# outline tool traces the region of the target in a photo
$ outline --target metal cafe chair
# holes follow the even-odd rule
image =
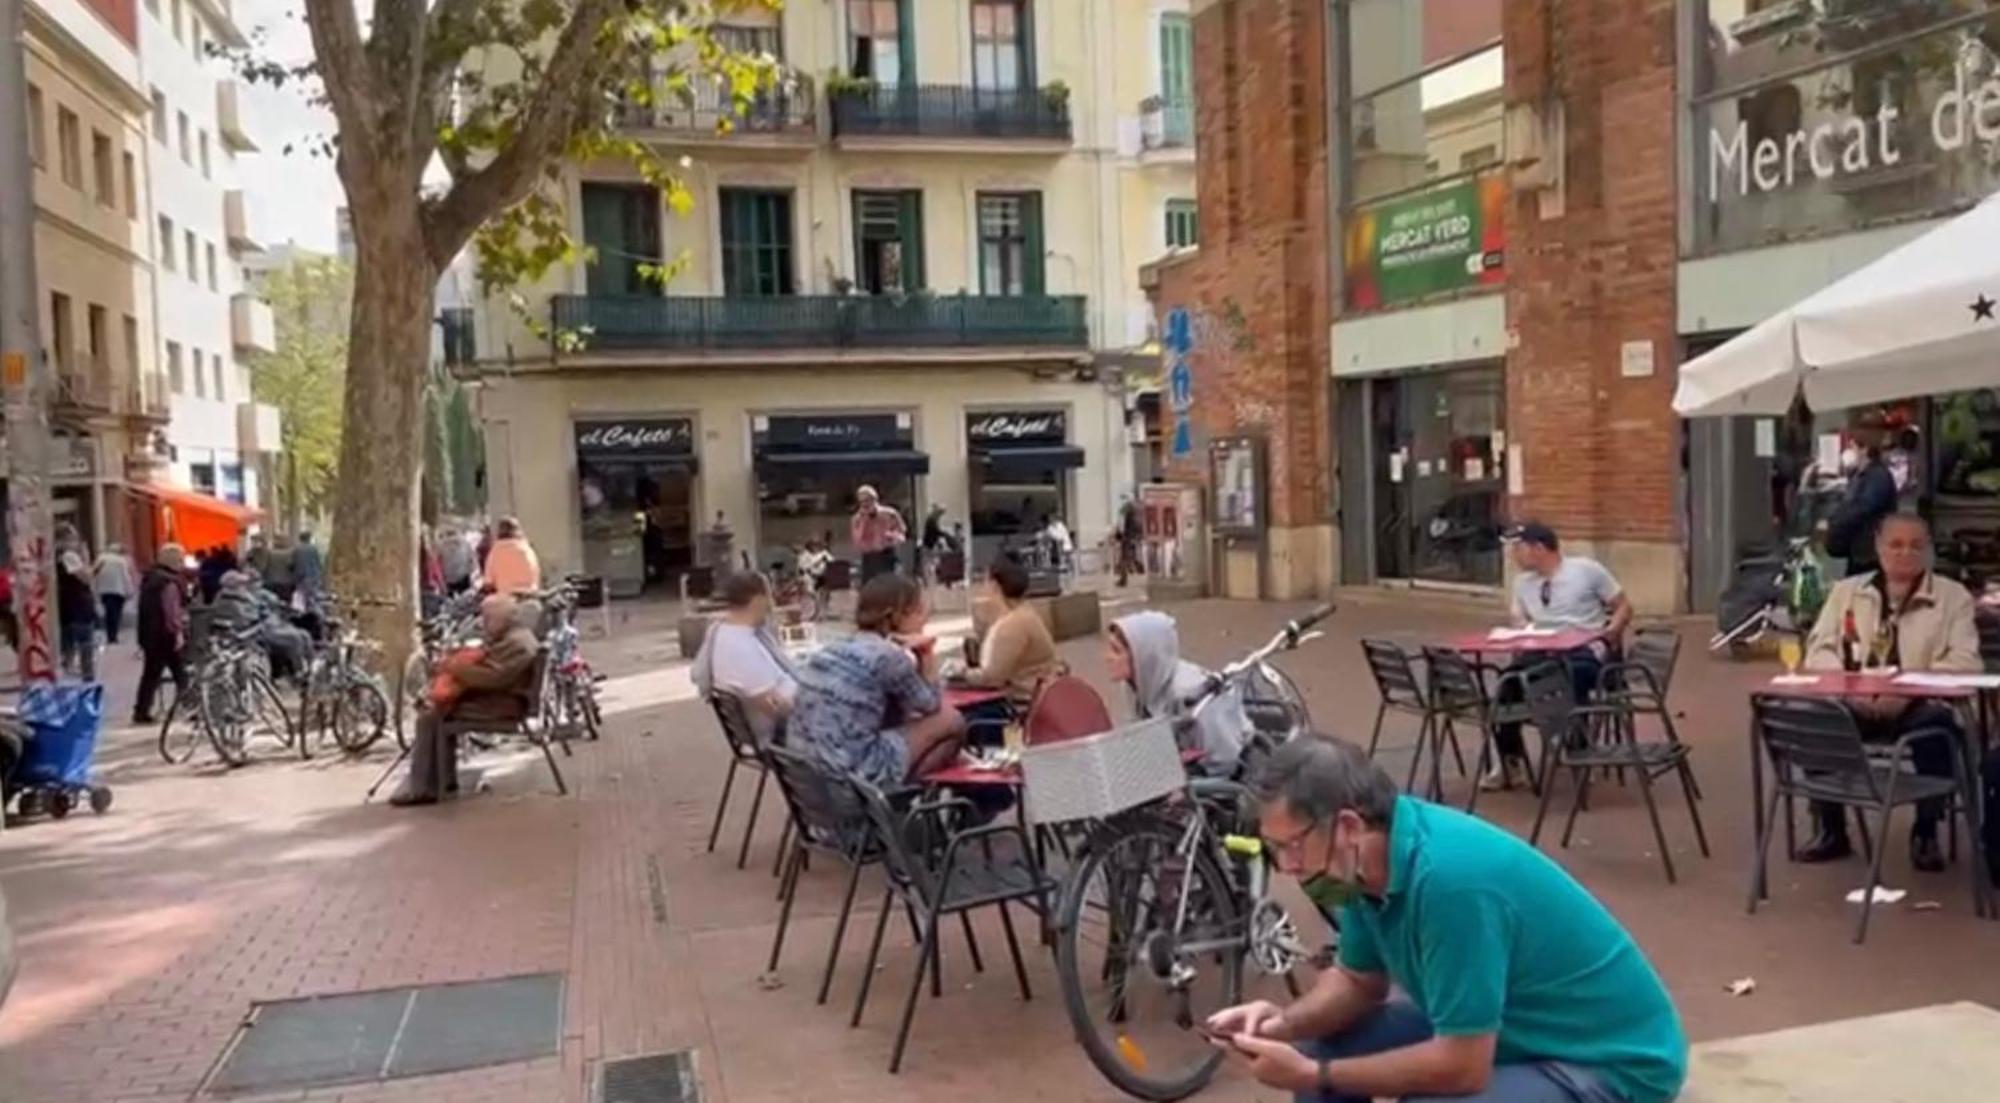
[[[1414,791],[1420,767],[1427,749],[1433,757],[1431,796],[1438,797],[1441,786],[1441,760],[1445,738],[1449,738],[1460,772],[1464,774],[1464,762],[1454,734],[1441,726],[1423,682],[1417,675],[1409,653],[1396,643],[1378,638],[1362,640],[1364,653],[1378,690],[1379,700],[1368,749],[1371,758],[1377,753],[1386,718],[1393,713],[1418,718],[1419,725],[1405,789]]]
[[[1422,652],[1426,666],[1428,695],[1434,725],[1446,730],[1456,754],[1458,746],[1457,729],[1460,724],[1471,725],[1479,734],[1481,742],[1473,773],[1475,782],[1467,799],[1466,812],[1475,813],[1481,790],[1477,780],[1497,754],[1493,733],[1496,711],[1479,668],[1463,654],[1451,648],[1428,646]]]
[[[1954,777],[1932,777],[1905,771],[1903,761],[1911,744],[1930,739],[1956,740],[1955,734],[1945,728],[1926,728],[1902,735],[1887,758],[1871,754],[1853,712],[1839,700],[1760,694],[1752,698],[1754,736],[1771,765],[1769,801],[1757,824],[1754,872],[1747,910],[1754,915],[1766,882],[1769,844],[1779,807],[1799,798],[1826,801],[1864,814],[1875,812],[1877,834],[1886,844],[1874,847],[1854,942],[1864,942],[1888,836],[1889,820],[1897,808],[1933,799],[1949,800],[1951,814],[1966,819],[1976,859],[1969,863],[1975,915],[1990,915],[1991,907],[1976,799],[1956,746],[1952,755]]]
[[[826,1002],[853,906],[862,869],[882,862],[883,849],[859,796],[849,781],[833,776],[810,757],[780,746],[765,751],[765,761],[777,779],[794,827],[785,854],[780,894],[783,903],[766,972],[777,971],[800,876],[811,853],[826,855],[848,866],[849,875],[816,1000],[820,1005]]]
[[[708,852],[714,852],[739,768],[757,772],[758,779],[741,840],[736,866],[739,870],[744,867],[768,779],[768,766],[744,702],[733,694],[717,691],[711,695],[709,702],[716,716],[730,753],[730,760],[707,847]]]

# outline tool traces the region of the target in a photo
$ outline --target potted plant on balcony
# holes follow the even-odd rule
[[[1060,113],[1066,110],[1069,103],[1071,91],[1066,82],[1059,79],[1048,82],[1041,89],[1041,95],[1045,103],[1053,112]]]
[[[838,70],[829,71],[826,81],[826,88],[830,98],[857,98],[869,96],[876,90],[878,84],[871,78],[854,76]]]

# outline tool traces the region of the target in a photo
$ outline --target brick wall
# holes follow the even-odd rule
[[[1326,116],[1323,0],[1217,0],[1195,6],[1193,29],[1201,245],[1196,255],[1160,267],[1156,303],[1161,313],[1185,307],[1195,320],[1195,412],[1198,463],[1169,472],[1174,479],[1202,479],[1206,440],[1233,433],[1262,433],[1269,443],[1272,526],[1279,528],[1324,525],[1329,518],[1331,476],[1328,335],[1331,295],[1327,277]]]
[[[1681,429],[1669,405],[1675,376],[1676,172],[1674,3],[1670,0],[1510,0],[1504,11],[1509,105],[1560,101],[1566,117],[1566,180],[1560,214],[1547,218],[1537,195],[1518,192],[1509,222],[1507,304],[1512,347],[1507,363],[1509,437],[1524,448],[1525,499],[1511,503],[1515,515],[1541,517],[1566,535],[1594,541],[1676,542]],[[1650,378],[1623,378],[1620,353],[1627,342],[1651,342],[1655,368]]]

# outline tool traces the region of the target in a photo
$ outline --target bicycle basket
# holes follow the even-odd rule
[[[1161,798],[1186,786],[1186,774],[1170,718],[1139,721],[1096,735],[1023,748],[1021,761],[1027,815],[1033,823],[1050,823],[1103,818]]]

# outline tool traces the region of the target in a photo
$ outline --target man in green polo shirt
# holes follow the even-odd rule
[[[1281,870],[1292,874],[1340,930],[1339,960],[1306,994],[1286,1008],[1260,1001],[1217,1013],[1207,1025],[1259,1081],[1311,1103],[1449,1099],[1497,1103],[1668,1103],[1686,1078],[1687,1045],[1677,1013],[1660,979],[1616,919],[1558,865],[1513,835],[1462,813],[1398,794],[1393,781],[1358,748],[1326,736],[1297,738],[1270,757],[1257,779],[1262,833]]]

